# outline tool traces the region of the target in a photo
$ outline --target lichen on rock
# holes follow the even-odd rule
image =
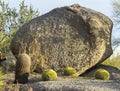
[[[87,70],[100,63],[112,54],[111,41],[111,36],[112,26],[113,24],[109,17],[108,17],[103,14],[93,10],[80,6],[77,4],[69,6],[54,9],[46,14],[33,19],[19,29],[13,38],[11,44],[11,48],[12,52],[15,56],[16,58],[19,54],[23,53],[27,53],[31,57],[32,65],[31,69],[32,71],[36,70],[40,72],[41,72],[46,69],[50,68],[55,70],[59,73],[61,73],[64,69],[64,68],[68,66],[73,67],[79,72],[77,74],[79,75],[83,73]]]

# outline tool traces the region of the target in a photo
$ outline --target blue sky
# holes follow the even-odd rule
[[[82,6],[83,6],[96,10],[101,12],[109,16],[111,15],[111,9],[112,11],[111,7],[112,8],[110,3],[111,3],[110,1],[112,0],[50,0],[52,1],[46,0],[25,0],[25,2],[28,6],[29,5],[31,4],[34,8],[39,10],[41,14],[47,13],[49,11],[55,8],[60,7],[61,7],[74,4],[77,3],[78,3]],[[9,2],[9,4],[13,7],[19,7],[19,3],[23,0],[15,0],[13,3],[13,0],[4,0],[2,1]]]
[[[32,5],[34,9],[38,9],[41,15],[46,13],[55,8],[60,7],[71,5],[77,3],[81,5],[82,6],[93,9],[102,13],[108,16],[112,19],[112,11],[111,0],[50,0],[52,1],[46,0],[25,0],[26,5],[30,5],[30,4]],[[15,8],[19,7],[19,3],[23,0],[13,0],[15,1],[11,0],[2,0],[9,3],[11,7],[17,7]],[[115,27],[113,30],[113,34],[112,34],[114,38],[116,38],[120,36],[120,32],[118,29],[117,31]]]

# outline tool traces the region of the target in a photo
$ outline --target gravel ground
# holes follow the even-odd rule
[[[16,84],[18,85],[13,84],[14,79],[13,78],[14,74],[13,73],[5,75],[5,79],[6,77],[6,76],[10,78],[8,79],[7,77],[6,82],[7,80],[7,84],[5,88],[5,91],[120,91],[120,80],[110,80],[106,81],[100,80],[96,80],[93,78],[90,79],[81,77],[60,77],[55,81],[41,81],[41,76],[38,74],[32,74],[29,79],[30,79],[28,83],[26,84]],[[18,89],[20,90],[16,90],[16,88]],[[9,90],[8,88],[9,86]]]
[[[71,80],[57,81],[53,81],[43,82],[39,82],[31,84],[29,84],[21,85],[20,91],[26,91],[27,88],[30,87],[34,90],[32,91],[120,91],[120,81],[108,81],[94,80],[78,79],[80,80],[69,81]]]

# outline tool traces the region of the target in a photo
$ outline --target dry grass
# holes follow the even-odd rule
[[[18,84],[8,83],[10,84],[6,83],[4,85],[4,91],[21,91],[20,88],[20,84],[16,83]],[[33,88],[31,87],[27,87],[25,88],[21,88],[26,90],[24,91],[33,91]]]
[[[120,55],[118,55],[115,57],[106,59],[102,64],[103,64],[115,67],[119,69],[120,69]]]
[[[12,84],[5,84],[4,87],[5,85],[4,91],[21,91],[20,88],[19,84],[14,84],[10,83]],[[25,88],[26,90],[24,91],[33,91],[33,88],[29,87]],[[23,89],[24,89],[24,88],[23,87]]]
[[[4,87],[4,91],[21,91],[21,89],[25,91],[33,91],[33,88],[29,86],[28,85],[20,87],[22,86],[20,85],[24,85],[22,84],[18,84],[20,83],[14,84],[14,76],[15,76],[14,72],[6,74],[4,76],[4,82],[5,80]],[[27,84],[29,84],[41,81],[41,75],[36,73],[34,73],[30,75],[29,80]],[[1,90],[0,89],[0,91],[1,91]]]

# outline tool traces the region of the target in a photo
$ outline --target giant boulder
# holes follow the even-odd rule
[[[79,4],[75,4],[73,5],[60,8],[57,8],[51,11],[46,14],[33,19],[19,29],[13,38],[11,44],[11,48],[12,52],[15,56],[16,58],[19,54],[24,53],[26,53],[31,57],[32,61],[31,71],[36,70],[37,72],[41,72],[46,69],[50,68],[55,70],[59,73],[61,73],[62,72],[64,68],[69,66],[74,67],[78,71],[78,75],[82,74],[83,73],[87,70],[96,65],[102,62],[108,57],[112,54],[111,42],[111,38],[112,22],[108,17],[103,14],[98,12],[78,5]]]

